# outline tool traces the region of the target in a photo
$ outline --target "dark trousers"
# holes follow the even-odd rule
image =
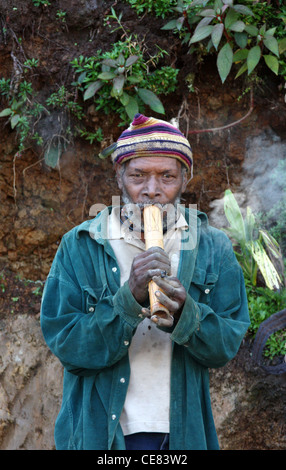
[[[125,436],[125,440],[126,450],[169,450],[169,434],[161,433],[148,433],[142,432],[144,433],[136,433]]]

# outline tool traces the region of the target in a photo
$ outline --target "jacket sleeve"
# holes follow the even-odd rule
[[[44,338],[51,351],[56,355],[68,371],[80,375],[93,375],[106,367],[110,367],[118,361],[126,354],[136,327],[143,319],[139,316],[142,307],[138,304],[132,295],[127,282],[119,288],[115,295],[108,295],[97,301],[93,312],[84,312],[84,305],[82,288],[75,279],[72,264],[67,253],[64,240],[61,245],[56,255],[46,282],[42,299],[41,312],[41,326]]]
[[[196,302],[188,292],[188,295],[181,316],[171,335],[172,340],[178,344],[186,346],[186,351],[197,361],[202,365],[209,368],[215,368],[223,366],[236,355],[242,340],[250,324],[249,317],[247,299],[244,280],[241,268],[238,263],[232,249],[229,243],[227,250],[221,258],[222,259],[217,280],[211,294],[211,300],[209,304],[198,301]]]

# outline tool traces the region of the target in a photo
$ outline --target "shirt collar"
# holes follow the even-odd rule
[[[120,217],[120,206],[116,206],[112,208],[111,213],[108,218],[108,239],[113,240],[124,239],[131,242],[131,239],[136,239],[141,241],[140,233],[133,230],[133,226],[130,220],[127,219],[123,222]],[[174,226],[169,229],[167,233],[164,234],[164,236],[170,235],[170,232],[173,232],[177,230],[187,230],[189,226],[183,214],[181,212],[179,218],[176,222]]]

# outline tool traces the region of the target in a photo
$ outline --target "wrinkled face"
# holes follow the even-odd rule
[[[124,172],[120,171],[120,168],[117,168],[117,173],[118,187],[122,190],[124,203],[131,202],[135,204],[142,204],[158,203],[163,205],[168,204],[176,204],[179,200],[181,193],[185,190],[187,183],[186,173],[182,169],[182,165],[177,159],[168,157],[138,157],[126,162]]]

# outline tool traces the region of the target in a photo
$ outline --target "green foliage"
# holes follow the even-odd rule
[[[132,7],[136,9],[136,11],[139,16],[145,13],[154,13],[157,17],[161,17],[163,18],[168,15],[170,11],[176,4],[176,0],[158,0],[154,2],[153,0],[126,0]]]
[[[84,112],[82,107],[74,98],[73,94],[67,90],[65,86],[63,85],[55,92],[51,94],[49,98],[46,99],[46,103],[47,105],[57,109],[61,108],[65,108],[71,112],[75,116],[80,120],[84,117]]]
[[[274,15],[274,7],[269,4],[267,11],[251,0],[241,0],[239,4],[234,0],[195,0],[191,2],[178,0],[177,7],[173,9],[179,16],[168,23],[161,29],[178,31],[182,39],[190,45],[190,53],[196,51],[196,44],[202,45],[207,53],[217,53],[217,67],[222,83],[226,80],[234,64],[239,67],[235,78],[246,72],[250,76],[258,65],[262,58],[269,69],[277,75],[285,76],[286,63],[284,58],[286,49],[285,36],[286,8],[284,7],[278,17]]]
[[[41,146],[42,140],[38,133],[31,132],[32,122],[39,118],[44,108],[40,103],[32,100],[32,96],[34,91],[31,83],[24,80],[18,84],[17,90],[12,94],[10,94],[10,80],[5,80],[3,77],[0,81],[0,91],[2,95],[6,96],[9,106],[0,112],[0,117],[7,117],[12,129],[16,129],[19,136],[19,153],[25,149],[25,145],[28,138],[35,140]]]
[[[255,336],[260,324],[274,314],[284,309],[286,305],[286,288],[279,291],[274,291],[267,288],[263,288],[259,287],[254,289],[248,282],[246,286],[248,301],[249,312],[251,324],[248,331],[253,336]],[[265,345],[264,356],[272,360],[275,356],[286,355],[286,330],[282,329],[272,334],[267,341]]]
[[[74,83],[83,93],[83,97],[85,101],[93,98],[96,105],[96,110],[103,110],[106,114],[113,113],[119,113],[123,125],[135,116],[139,112],[144,112],[145,104],[157,113],[164,114],[164,107],[157,94],[166,94],[175,90],[178,70],[167,67],[158,68],[159,59],[168,53],[158,48],[156,55],[150,56],[143,43],[138,40],[137,36],[125,36],[125,40],[115,43],[111,51],[103,53],[99,50],[95,56],[91,57],[80,56],[78,59],[74,59],[71,63],[79,75],[78,80]],[[122,15],[117,16],[112,8],[112,14],[108,17],[117,20],[119,28],[123,28],[121,22]]]
[[[282,288],[283,282],[283,268],[282,257],[279,245],[275,239],[265,230],[257,227],[254,215],[248,206],[246,217],[243,219],[240,209],[233,194],[230,190],[225,190],[224,207],[226,217],[230,225],[225,230],[232,240],[234,245],[240,251],[234,251],[243,270],[245,279],[253,286],[257,286],[257,280],[258,270],[261,274],[265,284],[270,290]]]
[[[66,19],[66,14],[68,14],[64,11],[60,9],[60,10],[57,11],[56,15],[56,19],[62,21],[60,22],[65,23]]]
[[[36,6],[42,6],[47,7],[45,6],[49,6],[52,4],[48,1],[50,0],[32,0],[35,7]]]
[[[259,229],[253,213],[248,206],[246,217],[243,219],[240,209],[233,195],[230,190],[225,190],[224,204],[225,214],[230,225],[225,231],[230,237],[234,246],[237,259],[243,271],[247,293],[249,312],[251,324],[248,330],[251,335],[255,335],[261,323],[275,313],[282,310],[286,307],[286,292],[283,271],[283,263],[279,245],[275,239],[265,230]],[[270,336],[265,347],[264,355],[270,359],[277,355],[286,354],[286,330],[280,330]],[[259,270],[265,283],[264,287],[257,287],[257,279]],[[276,268],[278,263],[280,269]]]
[[[91,144],[95,141],[101,142],[103,139],[103,133],[101,128],[98,128],[95,133],[94,131],[93,133],[86,130],[78,129],[78,132],[80,136],[84,138]]]

